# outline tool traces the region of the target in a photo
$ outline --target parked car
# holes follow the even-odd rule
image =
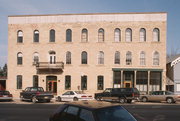
[[[92,100],[93,98],[93,96],[89,94],[85,94],[84,92],[80,91],[68,91],[63,94],[61,95],[58,95],[56,98],[57,101],[71,101],[86,100]]]
[[[100,100],[106,100],[117,101],[121,103],[126,103],[124,102],[131,103],[132,101],[133,100],[138,100],[139,98],[140,93],[139,92],[137,88],[107,88],[104,92],[100,93],[95,93],[95,99]]]
[[[22,101],[25,100],[30,100],[34,103],[36,103],[38,101],[43,101],[50,102],[50,100],[54,97],[52,93],[50,92],[45,92],[43,88],[41,87],[28,87],[20,93],[20,98]]]
[[[137,121],[127,110],[118,104],[113,103],[96,101],[95,100],[93,101],[82,101],[70,102],[60,105],[60,106],[50,118],[49,121]]]
[[[159,101],[157,102],[166,101],[168,103],[174,103],[178,100],[180,99],[180,95],[177,95],[172,92],[168,91],[152,91],[154,92],[150,92],[152,93],[148,95],[141,95],[140,98],[143,102],[152,101]]]
[[[10,101],[13,99],[13,95],[9,93],[11,92],[7,91],[3,90],[4,91],[0,91],[0,100],[1,100],[5,101],[3,100]]]

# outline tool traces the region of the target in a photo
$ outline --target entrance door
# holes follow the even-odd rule
[[[125,71],[124,74],[124,83],[123,83],[125,88],[129,88],[133,87],[134,77],[134,72],[132,71]]]
[[[46,88],[47,86],[47,91],[50,91],[54,93],[57,93],[57,77],[55,76],[47,76],[46,78],[47,82],[46,85],[47,83]]]
[[[131,88],[132,86],[131,82],[127,81],[124,82],[124,87],[127,88]]]

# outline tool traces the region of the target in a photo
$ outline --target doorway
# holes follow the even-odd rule
[[[124,88],[129,88],[133,87],[134,79],[134,72],[132,71],[125,71],[124,74],[124,81],[123,85],[124,83]]]
[[[131,88],[132,86],[131,82],[129,81],[125,81],[124,83],[124,87],[127,88]]]
[[[50,91],[56,94],[57,92],[57,76],[47,76],[46,79],[47,84],[46,88],[47,86],[47,91]]]

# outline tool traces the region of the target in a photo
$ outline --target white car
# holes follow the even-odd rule
[[[88,94],[83,93],[85,92],[79,91],[68,91],[63,94],[56,97],[56,100],[59,101],[71,101],[86,100],[93,100],[93,96]]]

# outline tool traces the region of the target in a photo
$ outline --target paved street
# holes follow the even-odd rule
[[[18,104],[14,102],[0,102],[0,121],[48,121],[49,116],[50,116],[61,103],[60,102],[42,103],[33,104],[30,102],[24,102],[20,104],[21,103]],[[179,121],[180,117],[179,113],[180,109],[180,105],[178,104],[172,104],[172,105],[164,103],[133,103],[131,104],[123,104],[124,107],[135,116],[138,120],[139,121]]]

